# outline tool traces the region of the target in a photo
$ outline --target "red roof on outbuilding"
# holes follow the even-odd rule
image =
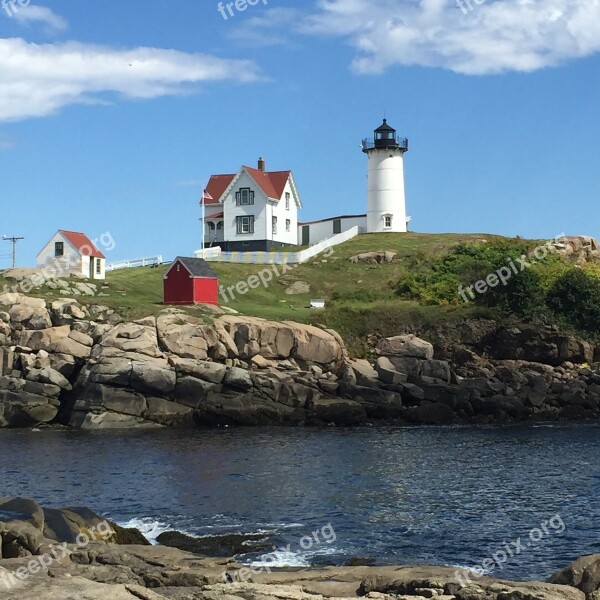
[[[58,231],[78,250],[80,254],[97,258],[105,258],[105,255],[99,251],[92,241],[84,234],[79,232],[74,232],[62,230]]]

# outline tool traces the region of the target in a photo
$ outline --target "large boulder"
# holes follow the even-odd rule
[[[381,339],[379,342],[377,348],[380,354],[386,356],[391,356],[412,357],[422,359],[432,359],[434,355],[434,349],[432,344],[412,334],[407,334]]]
[[[25,329],[36,330],[45,329],[52,326],[52,322],[49,313],[44,306],[33,306],[29,304],[20,303],[12,306],[9,311],[10,323],[22,325]]]
[[[350,360],[350,365],[354,372],[358,385],[376,387],[378,386],[378,373],[367,360],[362,359]]]
[[[584,592],[589,599],[591,594],[600,590],[600,553],[579,558],[571,564],[555,573],[549,580],[550,583],[572,586]]]
[[[44,350],[48,350],[58,344],[58,342],[68,337],[71,331],[69,324],[64,326],[52,327],[36,331],[22,331],[19,340],[19,345],[30,348],[35,351]]]
[[[151,357],[162,357],[163,355],[159,348],[156,328],[133,323],[120,323],[109,330],[102,336],[99,342],[100,346],[107,348],[113,348],[119,350],[124,353],[134,353]],[[73,339],[72,342],[76,343]]]
[[[408,378],[406,374],[398,371],[388,357],[382,356],[377,358],[375,369],[380,380],[384,383],[394,385],[406,383]]]
[[[294,329],[291,325],[274,322],[258,318],[230,316],[223,316],[218,321],[230,335],[236,346],[238,356],[243,359],[248,359],[258,355],[268,359],[284,359],[290,357],[295,343],[295,334]]]
[[[174,367],[178,374],[186,375],[217,384],[222,383],[226,373],[227,369],[226,365],[214,362],[198,361],[191,359],[185,359],[177,357],[171,357],[169,360],[170,364]]]
[[[144,362],[134,361],[132,364],[132,370],[129,384],[131,388],[138,392],[145,394],[169,399],[173,398],[176,382],[176,374],[173,370],[158,367]]]
[[[65,377],[59,372],[49,367],[40,369],[34,368],[35,369],[30,369],[27,375],[27,380],[55,386],[59,387],[60,389],[70,391],[72,386],[66,377]]]
[[[343,359],[343,349],[336,337],[330,333],[314,326],[301,324],[292,322],[286,322],[294,331],[296,343],[293,351],[290,357],[301,360],[326,365],[339,365]]]
[[[0,389],[0,427],[21,428],[31,427],[43,423],[51,423],[57,416],[60,403],[56,397],[49,396],[30,392],[23,389],[16,391],[4,390]]]
[[[121,388],[112,387],[96,383],[87,383],[78,393],[71,418],[71,424],[77,427],[81,426],[82,420],[86,414],[91,413],[101,414],[107,412],[134,417],[141,417],[147,409],[146,397],[133,391]]]
[[[183,358],[199,360],[206,360],[209,355],[209,348],[217,345],[218,337],[214,328],[203,323],[200,319],[176,312],[159,315],[157,322],[157,330],[160,343],[171,353]]]

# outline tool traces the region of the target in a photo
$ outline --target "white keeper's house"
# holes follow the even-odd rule
[[[267,171],[265,161],[261,158],[256,169],[243,165],[237,174],[212,175],[204,193],[204,233],[205,247],[219,246],[225,251],[267,251],[271,249],[288,245],[298,245],[298,212],[301,207],[301,200],[291,171]]]
[[[305,246],[315,244],[356,227],[360,233],[389,232],[406,232],[410,218],[406,217],[404,174],[404,155],[408,148],[408,139],[397,137],[396,132],[384,119],[382,125],[375,130],[373,138],[362,140],[361,148],[368,158],[367,185],[367,213],[336,216],[308,222],[299,221],[298,215],[302,202],[291,171],[267,171],[265,161],[260,157],[257,169],[244,166],[235,174],[211,175],[203,196],[204,248],[220,246],[223,251],[268,251],[274,248],[291,245]]]
[[[63,230],[59,230],[45,245],[37,256],[37,267],[41,269],[52,269],[57,277],[66,276],[72,273],[91,279],[103,280],[105,277],[106,257],[84,233]]]

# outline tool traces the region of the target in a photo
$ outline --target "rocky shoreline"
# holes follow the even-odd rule
[[[442,600],[598,600],[600,596],[600,555],[583,557],[553,575],[548,582],[515,582],[475,576],[471,571],[440,566],[338,566],[302,569],[247,568],[230,558],[219,558],[187,552],[171,547],[130,543],[140,534],[130,530],[111,531],[100,526],[109,522],[84,508],[46,509],[28,499],[0,499],[0,595],[7,600],[64,600],[70,598],[80,600],[165,600],[285,600],[315,600],[364,597],[374,600],[422,600],[427,597]]]
[[[34,427],[46,424],[59,424],[81,429],[286,425],[290,426],[359,425],[370,423],[409,424],[498,424],[521,422],[597,420],[600,416],[600,366],[595,348],[588,342],[561,333],[554,327],[509,329],[489,320],[466,320],[458,329],[420,333],[430,342],[407,332],[392,338],[372,339],[373,360],[352,360],[341,337],[334,330],[290,322],[277,322],[235,315],[217,316],[211,323],[176,309],[166,309],[156,316],[127,323],[108,307],[83,305],[73,298],[50,302],[17,294],[4,294],[0,296],[0,427]]]

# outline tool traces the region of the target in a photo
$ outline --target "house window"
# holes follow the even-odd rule
[[[392,216],[390,215],[385,215],[384,218],[384,224],[385,228],[391,228],[392,226]]]
[[[207,224],[209,229],[211,232],[215,230],[215,223],[213,222],[208,222]]]
[[[254,234],[254,216],[236,216],[237,228],[237,234]]]
[[[55,242],[55,255],[56,257],[63,256],[64,254],[64,243],[62,242]]]
[[[221,221],[220,220],[217,224],[217,230],[219,231],[223,230],[223,222]]]
[[[290,219],[286,219],[286,232],[290,232],[291,228],[291,221]]]
[[[341,219],[335,219],[333,222],[333,234],[340,234],[342,230],[341,227]]]
[[[285,197],[285,206],[286,210],[290,211],[290,193],[288,192],[286,192]]]
[[[274,216],[272,218],[272,229],[273,235],[276,235],[277,233],[277,218],[278,217]]]
[[[248,188],[241,188],[236,194],[236,205],[240,206],[241,205],[254,205],[254,192]]]
[[[101,261],[100,259],[96,259],[96,274],[100,275],[102,272],[102,266]]]

